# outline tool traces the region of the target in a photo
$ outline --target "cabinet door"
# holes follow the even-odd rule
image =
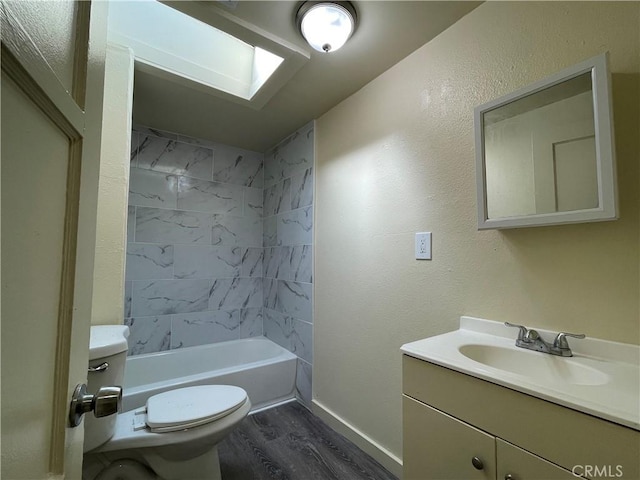
[[[409,397],[403,395],[403,476],[405,480],[492,480],[496,478],[495,459],[495,438],[454,418]],[[472,461],[477,456],[476,467]]]
[[[549,480],[575,480],[578,475],[575,475],[570,471],[558,466],[502,440],[498,438],[496,439],[497,467],[497,480],[538,480],[542,479]]]

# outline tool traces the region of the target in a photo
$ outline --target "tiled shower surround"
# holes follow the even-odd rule
[[[296,383],[299,397],[310,407],[311,397],[312,333],[313,328],[312,289],[313,274],[312,261],[313,226],[313,161],[314,157],[313,126],[312,122],[265,153],[264,190],[263,213],[264,217],[264,249],[263,278],[264,294],[263,325],[265,336],[298,355]]]
[[[126,284],[125,323],[131,327],[130,355],[264,335],[293,352],[299,357],[297,385],[299,398],[309,406],[311,398],[312,329],[312,208],[313,183],[313,123],[309,123],[264,154],[137,126],[132,133]]]

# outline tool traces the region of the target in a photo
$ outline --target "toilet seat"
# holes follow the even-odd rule
[[[158,394],[149,398],[145,407],[136,411],[136,419],[135,430],[146,428],[153,433],[162,433],[179,431],[213,422],[232,413],[242,406],[248,398],[245,391],[238,387],[226,385],[205,385],[207,386],[186,387]]]

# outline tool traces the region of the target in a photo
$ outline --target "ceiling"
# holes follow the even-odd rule
[[[352,37],[341,50],[328,54],[313,51],[299,34],[294,23],[295,14],[301,2],[295,1],[242,1],[236,2],[216,2],[212,4],[230,14],[310,53],[310,58],[284,86],[259,110],[227,100],[198,88],[192,88],[163,76],[154,75],[144,68],[136,68],[134,95],[134,123],[261,152],[265,151],[307,122],[320,116],[418,48],[432,39],[481,3],[457,1],[353,1],[358,15],[358,26]]]

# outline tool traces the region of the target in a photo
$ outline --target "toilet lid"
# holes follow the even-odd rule
[[[146,405],[146,423],[150,430],[157,433],[177,431],[205,424],[216,420],[228,415],[239,408],[247,400],[247,393],[242,388],[224,385],[208,385],[204,386],[188,387],[174,390],[155,395],[149,398]]]

